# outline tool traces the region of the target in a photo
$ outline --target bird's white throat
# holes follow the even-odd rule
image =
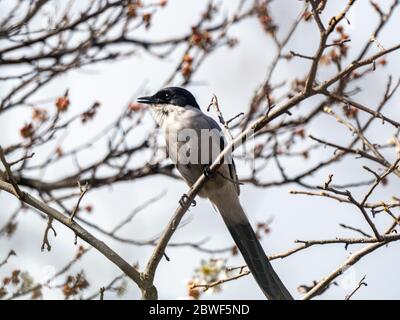
[[[170,104],[152,104],[150,108],[153,115],[156,121],[160,127],[164,127],[163,126],[166,120],[172,117],[174,118],[178,117],[185,111],[184,107],[177,106]]]

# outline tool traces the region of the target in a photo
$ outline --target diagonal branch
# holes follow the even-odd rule
[[[144,283],[139,272],[108,246],[79,225],[79,224],[75,222],[55,209],[49,206],[36,198],[25,192],[21,191],[22,195],[21,199],[22,201],[50,217],[58,221],[73,231],[79,237],[95,248],[114,264],[117,266],[141,288],[143,288]],[[11,184],[0,180],[0,189],[17,197],[19,196]]]

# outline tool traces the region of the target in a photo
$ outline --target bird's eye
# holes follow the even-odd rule
[[[170,92],[165,91],[161,91],[157,93],[157,97],[160,99],[164,101],[168,101],[170,100],[172,95],[171,94]]]

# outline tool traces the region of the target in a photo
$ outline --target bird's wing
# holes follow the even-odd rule
[[[240,189],[238,175],[237,175],[235,163],[232,155],[230,153],[226,156],[229,173],[229,177],[233,182],[235,184],[235,188],[238,195],[240,194]],[[219,130],[220,134],[220,151],[222,152],[226,146],[227,142],[225,137],[220,127],[216,121],[212,118],[204,114],[203,114],[206,121],[210,129],[215,129]]]

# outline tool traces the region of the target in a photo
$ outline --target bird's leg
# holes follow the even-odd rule
[[[179,201],[179,203],[183,208],[186,205],[189,200],[189,196],[188,198],[187,194],[183,194]],[[196,206],[196,201],[194,200],[191,201],[191,206]]]

